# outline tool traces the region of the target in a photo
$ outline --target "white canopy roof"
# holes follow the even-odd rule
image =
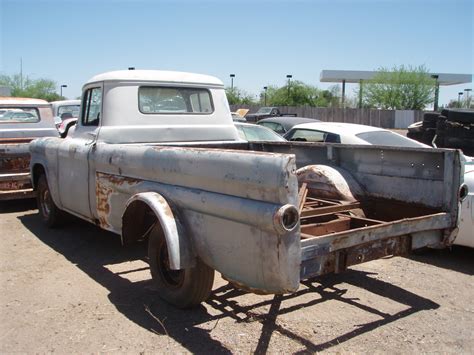
[[[359,83],[361,79],[363,81],[372,79],[378,72],[376,71],[365,71],[343,70],[322,70],[320,76],[320,82],[342,82],[344,79],[346,83]],[[431,73],[428,75],[438,75],[438,83],[443,86],[450,85],[455,85],[468,83],[472,83],[472,74],[460,74],[438,73]]]

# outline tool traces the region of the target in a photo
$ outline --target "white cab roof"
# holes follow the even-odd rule
[[[138,81],[142,82],[144,81],[157,82],[172,83],[195,84],[218,86],[223,86],[222,81],[214,77],[206,75],[183,72],[152,70],[122,70],[118,71],[115,71],[103,73],[95,76],[88,80],[86,84],[104,81]]]

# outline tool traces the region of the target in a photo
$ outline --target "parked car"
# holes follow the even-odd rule
[[[315,123],[303,124],[296,126],[285,135],[286,140],[295,141],[320,142],[365,145],[373,145],[409,147],[432,148],[428,145],[419,142],[385,129],[362,125],[345,123],[323,122],[317,122]],[[461,217],[458,236],[455,240],[453,244],[474,247],[474,209],[472,205],[474,202],[474,159],[469,157],[465,157],[466,161],[465,166],[464,182],[468,188],[469,194],[462,200]]]
[[[234,122],[247,122],[246,118],[240,115],[239,113],[235,112],[231,112],[232,118]]]
[[[291,116],[285,116],[281,117],[276,117],[266,118],[261,120],[257,122],[257,124],[268,128],[283,136],[285,134],[294,126],[302,123],[319,122],[319,120],[310,118],[299,117]]]
[[[277,107],[261,107],[256,113],[248,114],[245,115],[247,121],[252,122],[257,122],[261,120],[262,119],[269,117],[292,116],[296,116],[296,114],[282,113],[280,111]]]
[[[30,156],[29,151],[29,144],[31,140],[40,137],[57,137],[58,133],[55,127],[50,104],[44,100],[24,98],[6,97],[0,97],[0,110],[2,113],[0,117],[0,200],[7,200],[34,197],[34,193],[31,185],[29,169]]]
[[[81,100],[62,100],[58,101],[51,102],[52,107],[53,111],[54,119],[56,125],[58,128],[62,121],[66,119],[74,119],[72,118],[78,119],[79,115]]]
[[[247,123],[234,122],[235,127],[236,127],[241,138],[250,142],[258,142],[267,141],[284,142],[287,140],[273,131],[265,127]]]
[[[293,141],[321,142],[332,143],[374,145],[413,147],[431,148],[428,145],[418,142],[386,129],[363,125],[347,123],[331,122],[313,122],[294,126],[284,137],[288,140]]]
[[[474,158],[470,157],[465,157],[466,159],[465,165],[464,182],[468,188],[468,193],[466,198],[462,202],[460,217],[459,232],[457,237],[454,242],[454,244],[474,248],[474,176]]]

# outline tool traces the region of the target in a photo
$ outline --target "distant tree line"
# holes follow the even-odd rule
[[[382,67],[377,70],[377,74],[370,80],[362,83],[362,107],[369,108],[407,110],[422,110],[434,102],[434,96],[436,83],[425,66],[406,66],[402,65],[391,69]],[[237,88],[226,88],[227,96],[230,104],[252,104],[272,106],[301,106],[326,107],[341,107],[342,103],[341,92],[339,86],[334,86],[325,91],[300,81],[292,81],[283,86],[268,86],[267,91],[261,91],[259,96],[255,99],[249,94]],[[346,97],[344,101],[344,107],[359,107],[359,90],[355,91],[355,97]]]
[[[24,77],[18,73],[13,75],[0,75],[0,86],[5,86],[11,88],[11,95],[14,97],[23,97],[43,99],[49,101],[63,100],[64,98],[56,92],[57,84],[52,80],[40,78],[41,79],[32,79],[27,76]]]
[[[262,90],[256,98],[242,90],[236,87],[232,88],[226,87],[226,93],[230,105],[239,104],[252,104],[272,106],[302,106],[304,105],[316,107],[337,107],[340,100],[338,96],[338,88],[334,87],[329,90],[321,90],[314,86],[309,85],[296,80],[280,87],[276,86],[268,86],[266,90]]]

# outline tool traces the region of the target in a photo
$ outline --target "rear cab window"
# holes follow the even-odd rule
[[[2,107],[0,110],[0,123],[35,123],[40,121],[40,115],[38,109],[35,107],[17,107],[11,106],[13,107]]]
[[[198,88],[161,87],[140,87],[138,91],[139,111],[144,114],[210,114],[214,112],[214,108],[210,91],[208,89]]]

